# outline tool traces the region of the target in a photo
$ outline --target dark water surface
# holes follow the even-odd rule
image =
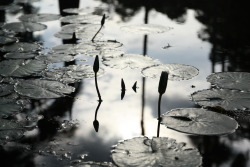
[[[194,0],[186,1],[163,1],[115,0],[107,1],[79,0],[41,0],[37,2],[27,1],[17,4],[24,8],[14,12],[10,10],[0,11],[1,17],[1,22],[9,23],[18,21],[18,17],[23,14],[38,13],[45,13],[67,15],[61,10],[68,8],[87,8],[100,16],[104,14],[108,17],[102,30],[102,40],[115,40],[123,44],[120,50],[126,53],[147,55],[166,64],[176,63],[190,65],[199,69],[199,74],[190,80],[178,81],[169,81],[166,92],[162,98],[162,113],[177,108],[199,107],[190,100],[192,93],[199,90],[211,88],[211,84],[206,81],[206,77],[214,72],[235,71],[249,72],[250,54],[250,39],[248,19],[249,13],[246,5],[236,1],[198,1]],[[100,67],[106,71],[98,80],[99,88],[103,101],[99,107],[98,113],[99,129],[97,134],[93,126],[98,100],[94,78],[85,79],[73,85],[76,89],[75,93],[63,98],[53,99],[31,100],[31,104],[14,118],[23,121],[29,115],[36,115],[37,121],[25,122],[29,126],[38,126],[32,130],[26,131],[24,137],[16,142],[1,142],[0,151],[1,163],[5,166],[73,166],[81,161],[111,161],[111,147],[119,141],[143,135],[150,137],[157,135],[157,117],[158,87],[159,79],[143,78],[139,69],[117,69],[106,66],[100,60]],[[239,120],[240,127],[235,133],[223,136],[192,136],[161,127],[160,136],[173,138],[180,142],[185,142],[189,146],[198,148],[203,158],[203,166],[213,167],[217,166],[224,167],[231,166],[238,167],[250,165],[249,156],[250,147],[249,134],[250,127],[249,118]],[[47,29],[43,31],[20,33],[20,40],[26,42],[40,42],[45,49],[41,49],[41,53],[45,53],[55,46],[72,42],[68,40],[63,40],[54,36],[61,29],[62,23],[58,20],[42,23],[47,25]],[[122,31],[120,27],[145,23],[171,27],[169,31],[161,34],[143,35]],[[80,54],[75,61],[69,63],[93,65],[94,57]],[[121,81],[122,77],[126,86],[126,96],[121,101]],[[64,63],[49,64],[48,69],[64,66]],[[137,93],[132,88],[133,84],[137,81]],[[240,118],[242,116],[232,113]],[[2,55],[1,61],[5,60]]]

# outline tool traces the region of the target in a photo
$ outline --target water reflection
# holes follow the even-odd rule
[[[223,71],[250,71],[249,65],[249,28],[244,18],[248,18],[249,13],[246,4],[233,1],[209,1],[202,3],[195,1],[160,1],[156,2],[151,0],[143,1],[121,1],[101,1],[113,6],[115,11],[120,15],[122,20],[130,24],[141,22],[145,23],[152,22],[157,23],[157,19],[165,21],[176,26],[176,30],[172,34],[157,36],[130,36],[119,31],[114,28],[114,32],[110,32],[112,39],[115,32],[117,40],[131,45],[125,47],[126,52],[143,52],[143,55],[149,55],[160,59],[164,62],[176,62],[187,61],[187,63],[199,66],[201,75],[193,80],[176,83],[169,83],[166,96],[162,103],[163,111],[181,107],[192,107],[196,105],[188,100],[191,92],[211,86],[205,82],[205,78],[210,72]],[[76,147],[70,148],[69,152],[73,154],[72,159],[82,159],[78,157],[83,154],[90,154],[84,160],[110,161],[110,146],[117,143],[121,139],[127,139],[139,135],[156,136],[157,102],[158,98],[156,81],[152,79],[144,79],[138,80],[141,76],[139,71],[129,70],[119,70],[107,69],[106,75],[98,79],[105,103],[102,104],[102,112],[98,113],[101,102],[96,106],[96,94],[94,80],[85,80],[81,83],[73,84],[77,89],[76,93],[53,101],[51,105],[44,108],[40,107],[45,101],[32,100],[31,107],[27,112],[31,112],[39,107],[37,114],[43,115],[43,119],[38,121],[38,133],[26,137],[20,142],[38,145],[47,141],[54,140],[60,133],[57,129],[60,129],[64,119],[71,121],[77,118],[81,126],[63,132],[65,136],[60,136],[67,143],[67,139],[78,143]],[[249,149],[242,151],[241,147],[245,147],[249,141],[249,119],[246,120],[240,120],[241,128],[234,134],[221,137],[206,137],[188,136],[162,128],[162,136],[176,137],[181,141],[189,142],[200,150],[203,155],[204,166],[249,166]],[[1,146],[0,153],[4,160],[8,160],[9,166],[20,165],[24,162],[24,166],[34,166],[34,155],[16,150],[7,150]],[[204,42],[190,36],[180,36],[190,32],[192,27],[185,28],[185,23],[190,21],[190,8],[198,21],[203,24],[195,35]],[[141,92],[134,93],[132,89],[126,90],[126,98],[120,100],[120,78],[126,78],[126,85],[132,85],[137,80]],[[41,40],[42,36],[32,33],[20,33],[19,36],[21,41],[32,42]],[[73,7],[79,7],[79,1],[65,1],[59,0],[60,12],[64,16],[63,10],[74,3]],[[30,4],[24,4],[24,13],[35,13],[39,10]],[[93,129],[93,112],[96,107],[94,121],[101,122],[101,127],[96,134]],[[47,165],[58,164],[56,159],[51,158]],[[108,32],[113,23],[108,23],[103,29]],[[172,41],[174,46],[166,50],[159,50],[164,46],[172,46]],[[5,21],[5,12],[1,11],[1,21]],[[76,39],[73,39],[62,43],[77,43]],[[210,59],[212,66],[207,62],[200,61]],[[35,158],[41,163],[44,157]],[[193,45],[192,40],[197,40],[197,46]],[[205,42],[209,42],[213,48],[209,48]],[[243,146],[236,146],[241,142]],[[7,157],[12,157],[12,161],[10,161]],[[170,40],[171,45],[167,45]],[[219,65],[220,69],[215,68]],[[69,62],[74,64],[78,62]],[[97,112],[99,116],[97,120]]]

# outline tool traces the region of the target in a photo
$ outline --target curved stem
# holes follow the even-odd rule
[[[158,105],[158,119],[157,132],[157,137],[159,137],[160,129],[161,115],[161,102],[162,94],[159,94]]]
[[[94,42],[94,40],[96,36],[100,31],[102,29],[103,25],[101,25],[101,26],[97,32],[93,37],[91,41]]]
[[[99,90],[97,80],[97,73],[95,73],[95,84],[97,93],[99,98],[99,102],[102,102],[101,96]]]

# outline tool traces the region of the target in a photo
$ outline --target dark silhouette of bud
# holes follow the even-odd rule
[[[98,120],[94,120],[93,123],[94,128],[97,133],[99,129],[99,124]]]
[[[99,58],[97,54],[94,61],[93,70],[96,74],[99,70]]]
[[[164,71],[162,71],[160,78],[158,89],[158,91],[161,95],[165,93],[167,87],[168,77],[168,72]]]

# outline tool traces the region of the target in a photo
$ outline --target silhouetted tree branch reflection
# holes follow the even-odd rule
[[[93,125],[96,132],[98,132],[99,128],[99,120],[98,122],[97,117],[98,111],[101,105],[102,101],[98,101],[98,103],[97,107],[95,111],[95,118],[93,122]]]

